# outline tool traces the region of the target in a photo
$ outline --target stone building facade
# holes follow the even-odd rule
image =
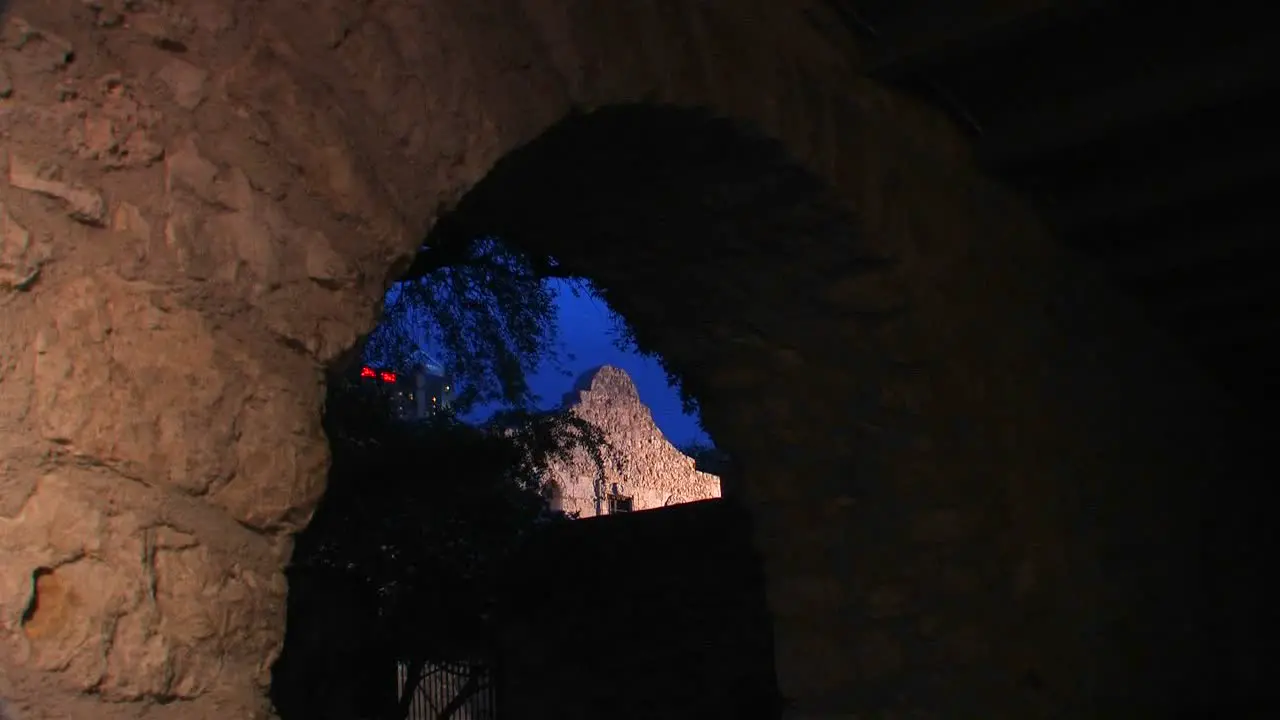
[[[695,461],[671,444],[654,421],[650,410],[641,400],[633,381],[624,370],[606,365],[583,374],[565,399],[574,414],[600,428],[610,446],[602,469],[585,450],[575,450],[570,460],[553,462],[546,479],[548,492],[554,508],[583,517],[620,512],[645,510],[700,500],[721,497],[720,480],[717,476],[696,470]]]

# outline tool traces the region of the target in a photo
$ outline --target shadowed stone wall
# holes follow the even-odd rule
[[[731,501],[715,499],[620,516],[595,518],[557,526],[533,539],[516,558],[496,615],[502,659],[498,699],[505,717],[515,720],[616,718],[620,720],[732,718],[765,720],[778,717],[779,700],[774,672],[771,631],[759,561],[753,549],[747,513]]]
[[[673,446],[654,422],[650,409],[641,401],[634,383],[625,371],[611,366],[603,366],[584,374],[566,396],[566,403],[575,415],[600,429],[609,445],[603,470],[585,450],[575,449],[567,460],[554,460],[546,479],[552,489],[552,502],[557,508],[584,518],[608,512],[607,495],[614,494],[631,499],[636,511],[720,497],[720,478],[696,469],[694,460]]]
[[[1200,603],[1199,499],[1220,471],[1218,426],[1223,410],[1212,387],[1106,286],[1047,237],[1022,203],[972,169],[964,145],[941,116],[860,77],[856,49],[832,41],[806,18],[821,9],[774,0],[667,2],[228,0],[11,0],[4,8],[0,81],[0,694],[21,718],[267,718],[264,685],[283,634],[285,584],[280,569],[322,490],[327,451],[319,426],[322,368],[372,327],[383,291],[445,209],[589,276],[701,402],[705,426],[736,461],[767,578],[779,683],[791,717],[1154,717],[1195,698]]]

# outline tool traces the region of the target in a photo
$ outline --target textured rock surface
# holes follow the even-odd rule
[[[1201,640],[1192,631],[1199,601],[1197,492],[1219,473],[1215,392],[1124,303],[1048,238],[1020,203],[971,167],[964,142],[942,117],[861,77],[856,50],[816,29],[834,24],[817,3],[739,0],[684,3],[205,0],[8,0],[0,26],[0,694],[24,720],[265,718],[267,668],[283,636],[282,572],[290,531],[305,523],[322,488],[327,449],[319,426],[322,368],[370,329],[388,277],[404,264],[442,211],[462,201],[472,226],[550,255],[592,280],[699,399],[707,428],[738,463],[769,583],[780,685],[794,717],[1160,717],[1206,684],[1189,680]],[[561,121],[573,109],[606,109]]]
[[[720,497],[720,478],[695,469],[694,461],[671,444],[654,422],[649,408],[641,401],[633,382],[625,371],[611,366],[604,366],[583,374],[566,400],[574,414],[600,428],[613,451],[602,470],[585,451],[575,451],[570,461],[553,463],[547,478],[552,488],[554,501],[563,510],[584,517],[607,513],[607,502],[597,503],[598,490],[631,498],[637,511],[705,499]]]

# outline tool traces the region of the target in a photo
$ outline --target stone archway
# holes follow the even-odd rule
[[[0,692],[26,717],[265,718],[264,684],[282,635],[288,534],[303,524],[321,491],[327,451],[319,427],[321,369],[373,325],[375,303],[442,211],[510,223],[500,229],[546,248],[609,289],[611,302],[690,382],[718,439],[744,462],[740,496],[752,511],[768,577],[780,684],[794,718],[896,712],[1024,717],[1160,712],[1185,700],[1168,689],[1193,671],[1198,638],[1170,637],[1165,627],[1189,627],[1198,608],[1195,494],[1214,473],[1219,405],[1212,391],[1118,298],[1049,239],[1018,201],[974,171],[944,119],[859,77],[855,56],[813,29],[796,3],[634,4],[338,2],[73,3],[14,0],[5,12],[0,91],[5,158],[0,266]],[[620,232],[608,242],[560,231],[568,209],[499,189],[553,174],[554,160],[584,146],[611,116],[633,141],[665,132],[667,162],[726,141],[724,152],[763,151],[796,182],[761,177],[718,192],[776,199],[798,188],[781,222],[709,237],[732,268],[673,313],[646,267],[701,275],[698,246]],[[730,229],[742,205],[704,216]],[[694,186],[664,199],[702,206]],[[632,103],[703,109],[637,113]],[[750,392],[765,376],[776,390],[759,399]]]

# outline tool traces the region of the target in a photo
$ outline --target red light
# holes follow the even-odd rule
[[[360,378],[372,378],[376,377],[376,373],[372,368],[368,367],[362,367],[360,374]]]
[[[383,371],[380,377],[383,382],[392,383],[396,382],[397,377],[396,373],[388,371]]]

